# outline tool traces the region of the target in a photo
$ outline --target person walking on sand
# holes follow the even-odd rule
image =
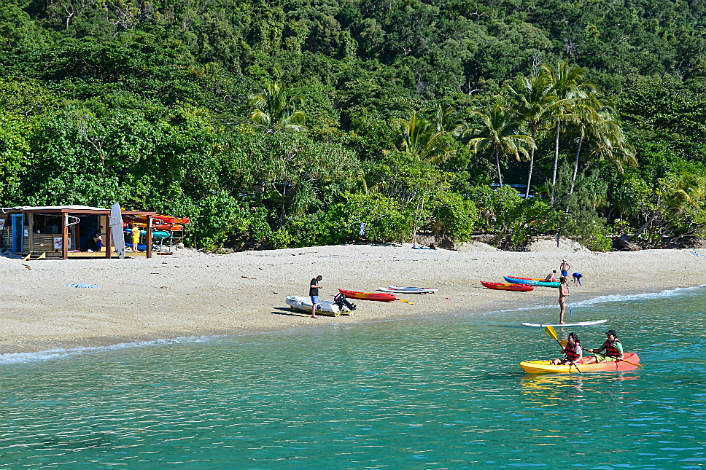
[[[560,276],[560,284],[558,288],[559,290],[559,296],[558,301],[560,308],[560,316],[559,323],[564,325],[564,316],[566,308],[566,299],[569,295],[569,288],[567,282],[567,278],[564,276]]]
[[[312,304],[312,308],[311,317],[314,318],[318,318],[316,314],[317,306],[319,303],[319,288],[321,287],[320,282],[323,278],[321,275],[319,275],[310,281],[309,295],[311,299]]]
[[[561,265],[560,263],[560,268],[561,276],[566,277],[568,277],[568,270],[569,270],[571,266],[569,264],[566,260],[567,259],[563,259]]]

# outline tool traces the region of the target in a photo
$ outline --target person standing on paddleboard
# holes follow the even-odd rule
[[[569,295],[569,289],[566,276],[560,276],[560,284],[558,288],[559,290],[559,296],[558,301],[560,308],[560,319],[559,323],[564,325],[564,316],[566,308],[566,299]]]
[[[312,278],[310,282],[309,295],[311,299],[312,304],[312,308],[311,317],[314,318],[318,318],[316,314],[317,306],[319,303],[319,288],[321,287],[319,283],[323,278],[320,274],[316,278]]]

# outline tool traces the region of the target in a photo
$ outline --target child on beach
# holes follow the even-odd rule
[[[545,281],[551,282],[555,282],[556,280],[556,275],[557,271],[555,270],[552,271],[552,272],[545,277]]]
[[[564,317],[566,306],[566,297],[570,296],[566,276],[560,276],[559,296],[558,301],[560,308],[560,319],[559,323],[564,325]]]
[[[134,225],[131,232],[132,234],[132,249],[134,253],[138,250],[137,246],[139,242],[140,238],[140,231],[139,227],[135,226]]]
[[[577,272],[574,272],[572,275],[573,279],[573,283],[574,287],[579,286],[581,286],[581,280],[582,274]]]

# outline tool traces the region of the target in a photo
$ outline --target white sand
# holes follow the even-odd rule
[[[3,303],[0,312],[0,353],[37,351],[60,347],[103,345],[127,341],[197,335],[228,334],[374,320],[416,315],[482,311],[536,304],[555,304],[556,289],[539,288],[524,294],[485,290],[479,280],[503,282],[503,274],[533,277],[545,276],[566,257],[574,270],[584,274],[584,287],[573,289],[569,302],[611,293],[642,292],[706,284],[706,258],[692,255],[691,250],[649,250],[637,252],[593,253],[564,238],[560,247],[539,241],[529,252],[503,252],[481,244],[464,245],[459,251],[411,249],[411,245],[393,246],[346,245],[211,255],[183,249],[174,255],[132,259],[42,260],[25,263],[17,259],[0,258]],[[368,291],[390,284],[439,288],[438,294],[402,297],[414,301],[414,305],[398,302],[387,303],[353,300],[359,306],[352,316],[310,318],[305,314],[287,310],[285,295],[308,295],[308,281],[317,274],[323,275],[321,298],[330,300],[339,288]],[[100,286],[95,289],[79,289],[65,286],[70,283],[88,283]]]

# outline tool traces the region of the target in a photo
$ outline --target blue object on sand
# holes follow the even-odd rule
[[[98,288],[99,286],[93,284],[79,283],[69,283],[71,284],[66,284],[67,287],[84,288]]]

